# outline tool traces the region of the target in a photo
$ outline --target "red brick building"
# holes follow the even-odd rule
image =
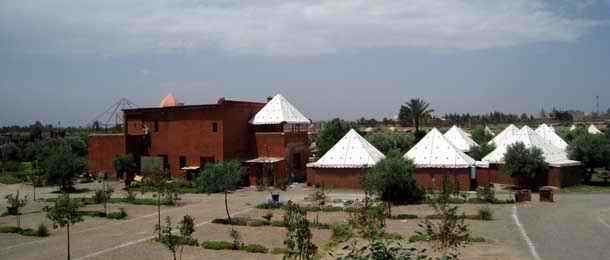
[[[196,170],[208,163],[232,159],[237,159],[247,164],[248,160],[269,156],[280,158],[285,161],[274,166],[274,174],[287,175],[299,175],[298,169],[304,164],[309,153],[301,147],[308,147],[307,132],[302,133],[294,128],[284,129],[290,123],[282,122],[272,125],[257,125],[252,123],[258,113],[271,103],[250,102],[221,99],[215,104],[193,105],[181,105],[171,95],[163,99],[160,107],[139,108],[124,110],[124,134],[104,135],[94,134],[89,137],[89,172],[93,174],[104,172],[115,174],[112,164],[112,157],[121,154],[132,154],[138,159],[144,156],[156,156],[162,158],[164,166],[172,176],[185,176],[188,170]]]

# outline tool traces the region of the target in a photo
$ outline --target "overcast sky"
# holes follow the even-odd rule
[[[543,105],[548,111],[552,106],[589,111],[594,109],[595,95],[600,95],[600,109],[605,111],[610,105],[610,0],[445,0],[371,0],[367,1],[319,0],[265,0],[231,1],[197,0],[168,1],[160,0],[52,0],[0,0],[0,125],[28,124],[38,120],[54,124],[59,121],[64,125],[85,125],[122,96],[141,106],[157,106],[163,96],[172,92],[182,103],[193,104],[215,102],[219,97],[263,101],[267,95],[282,93],[307,116],[315,120],[337,117],[352,119],[362,117],[395,117],[401,103],[413,97],[421,97],[429,101],[439,114],[450,112],[486,112],[494,110],[537,113]]]

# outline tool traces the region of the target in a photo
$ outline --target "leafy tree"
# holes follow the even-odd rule
[[[16,194],[9,194],[5,196],[8,205],[7,206],[7,213],[10,215],[15,215],[17,218],[17,227],[22,227],[20,226],[21,222],[21,213],[19,212],[21,208],[27,205],[28,198],[26,195],[24,198],[20,198],[20,192],[18,191],[17,190]]]
[[[194,223],[194,218],[189,215],[185,215],[181,221],[179,223],[179,229],[181,238],[180,247],[180,259],[182,259],[182,253],[185,245],[190,244],[188,245],[196,244],[196,241],[192,238],[192,234],[194,233],[195,224]]]
[[[366,192],[373,194],[377,194],[381,200],[385,202],[387,207],[387,215],[391,216],[391,208],[392,204],[401,204],[418,202],[422,200],[424,196],[424,191],[418,187],[415,177],[415,167],[412,161],[403,159],[398,151],[393,151],[384,159],[378,162],[376,165],[369,169],[363,179],[363,187]]]
[[[548,165],[544,159],[542,150],[536,147],[531,147],[528,149],[522,142],[518,142],[508,147],[504,157],[505,164],[502,167],[502,172],[505,174],[518,179],[519,181],[519,186],[532,188],[534,184],[533,180],[537,177],[548,172]]]
[[[484,127],[476,127],[471,131],[472,138],[476,143],[481,145],[487,143],[494,138],[493,137],[490,133],[489,133],[486,131]]]
[[[478,161],[479,161],[488,154],[492,152],[496,148],[494,144],[492,143],[490,144],[486,142],[485,142],[483,143],[482,143],[478,146],[473,146],[468,153],[472,158]]]
[[[3,161],[18,161],[19,159],[19,150],[18,146],[14,143],[13,142],[10,142],[0,145],[0,159]]]
[[[595,168],[607,167],[610,160],[610,143],[609,139],[602,135],[589,134],[585,132],[574,139],[568,146],[568,152],[570,159],[576,160],[581,162],[584,168],[586,168],[585,181],[590,183]]]
[[[42,133],[44,129],[44,127],[40,121],[36,121],[31,127],[30,125],[30,138],[33,140],[38,140],[42,138]]]
[[[202,192],[209,193],[224,192],[225,207],[229,224],[232,224],[228,206],[228,192],[237,188],[242,181],[242,175],[240,169],[240,163],[235,160],[231,160],[206,165],[205,167],[195,179],[195,186]]]
[[[69,136],[64,138],[64,142],[69,146],[71,151],[76,155],[80,157],[86,157],[88,152],[87,148],[87,144],[84,138],[80,136],[76,135],[72,135],[74,136]]]
[[[306,216],[306,211],[298,206],[298,205],[289,201],[287,207],[284,217],[284,222],[288,231],[284,243],[286,245],[287,249],[286,257],[295,259],[304,260],[313,259],[317,251],[317,246],[312,241],[312,234],[310,228],[310,224]]]
[[[74,190],[73,184],[75,178],[85,170],[85,163],[83,158],[79,157],[72,153],[68,147],[61,145],[54,148],[47,159],[43,162],[47,175],[49,184],[58,185],[60,186],[60,190],[64,192],[69,192]]]
[[[431,115],[434,110],[430,108],[430,104],[423,100],[424,99],[416,98],[415,99],[411,99],[404,105],[401,106],[399,113],[399,120],[404,123],[404,122],[411,121],[416,130],[416,132],[420,130],[420,123],[424,120],[431,117]]]
[[[366,139],[374,146],[378,149],[384,154],[388,153],[393,150],[399,150],[401,154],[406,153],[415,143],[415,138],[413,134],[404,133],[396,132],[378,132],[366,135]]]
[[[137,169],[137,165],[134,157],[133,154],[128,154],[124,155],[118,155],[113,158],[113,166],[118,176],[116,177],[120,178],[122,178],[127,175],[126,174],[134,171]]]
[[[568,128],[560,129],[559,134],[561,137],[563,139],[569,144],[573,142],[577,137],[588,134],[587,129],[582,127],[577,127],[576,129],[572,130]]]
[[[316,144],[318,148],[320,156],[326,153],[333,146],[352,128],[351,124],[338,118],[323,123],[319,134],[316,140]]]
[[[79,202],[76,200],[71,200],[68,193],[61,193],[55,202],[53,207],[47,209],[47,217],[55,223],[62,227],[66,226],[67,242],[67,259],[70,260],[70,226],[82,221],[83,221],[82,217],[78,210],[80,206]]]

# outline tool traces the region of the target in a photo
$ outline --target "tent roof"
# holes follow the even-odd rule
[[[568,145],[554,130],[554,129],[550,127],[545,124],[541,124],[535,131],[540,136],[551,144],[565,151],[567,149]]]
[[[573,124],[569,129],[571,131],[576,130],[577,129],[576,125]]]
[[[508,140],[512,140],[517,133],[519,132],[519,128],[518,128],[513,124],[511,124],[507,127],[492,139],[489,143],[489,144],[493,144],[492,143],[496,145],[496,147],[500,146],[502,143]]]
[[[353,129],[352,129],[315,163],[308,164],[309,167],[324,168],[355,168],[370,167],[374,165],[385,157],[383,154],[367,141]]]
[[[453,145],[459,149],[464,152],[468,151],[474,146],[478,146],[478,144],[474,141],[460,128],[454,125],[444,134],[444,137],[448,139]]]
[[[569,160],[566,152],[548,142],[528,126],[524,126],[516,135],[511,136],[511,138],[500,143],[496,149],[482,159],[484,161],[491,163],[503,163],[505,153],[506,153],[508,146],[521,141],[527,148],[536,147],[542,150],[546,162],[553,166],[558,166],[579,165],[580,163],[576,161]]]
[[[591,134],[598,134],[602,133],[595,125],[591,124],[588,128],[587,131]]]
[[[434,128],[429,132],[412,148],[402,157],[408,158],[413,160],[416,167],[421,168],[466,168],[475,165],[475,160],[456,147],[435,128]]]
[[[485,126],[484,130],[489,134],[493,136],[496,134],[487,126]]]
[[[257,125],[282,124],[280,123],[305,124],[309,124],[310,120],[307,118],[300,112],[281,95],[277,94],[257,113],[251,121],[252,124]]]

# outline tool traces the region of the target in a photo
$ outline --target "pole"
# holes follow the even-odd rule
[[[71,259],[70,252],[70,225],[68,222],[67,227],[67,260],[70,260]]]

